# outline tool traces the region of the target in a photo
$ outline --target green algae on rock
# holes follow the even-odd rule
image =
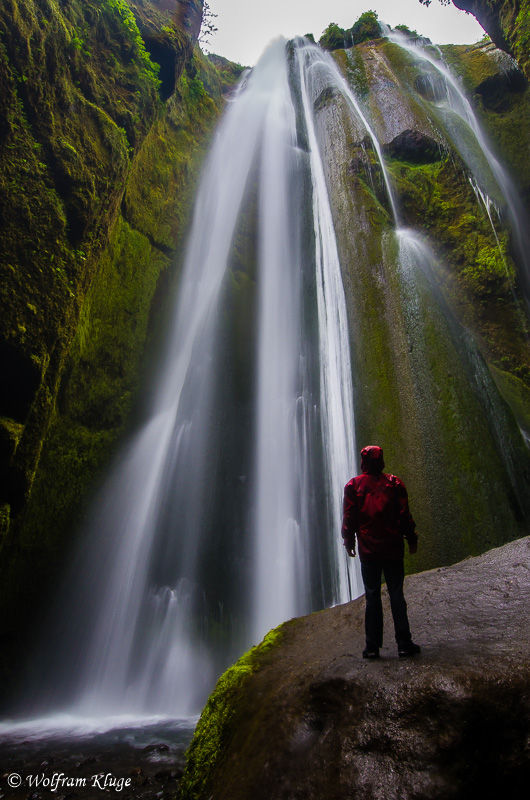
[[[97,269],[97,260],[117,214],[131,159],[155,116],[159,105],[155,65],[149,61],[128,6],[122,2],[89,3],[71,2],[66,9],[51,2],[12,2],[4,4],[0,13],[2,79],[5,103],[1,155],[2,192],[6,200],[1,222],[2,301],[3,311],[0,331],[8,378],[5,394],[8,416],[15,412],[17,422],[27,422],[11,467],[13,482],[3,482],[5,499],[18,510],[27,500],[60,377],[87,288]]]
[[[254,673],[262,668],[275,648],[281,645],[285,632],[292,623],[285,623],[268,633],[261,643],[246,653],[220,677],[200,717],[193,740],[187,753],[187,766],[179,788],[178,796],[187,800],[196,800],[209,796],[214,788],[216,767],[229,747],[234,727],[237,726],[237,704],[243,693],[246,679]]]

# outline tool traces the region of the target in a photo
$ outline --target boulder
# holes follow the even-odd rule
[[[527,797],[530,774],[529,742],[530,728],[530,541],[530,536],[451,566],[407,577],[405,587],[414,639],[422,645],[421,656],[399,660],[393,640],[390,611],[385,600],[385,634],[381,660],[372,663],[362,660],[364,598],[286,623],[223,676],[202,715],[188,753],[188,761],[181,787],[181,798],[224,800],[310,800],[390,800],[460,798]]]

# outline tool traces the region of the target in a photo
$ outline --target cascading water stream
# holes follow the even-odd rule
[[[522,269],[521,279],[528,304],[530,302],[530,233],[526,224],[525,215],[518,193],[509,175],[495,154],[479,121],[470,103],[458,81],[443,61],[441,53],[438,48],[439,58],[435,58],[421,39],[412,40],[405,34],[381,23],[382,34],[417,59],[422,60],[435,70],[435,74],[441,79],[444,89],[436,104],[446,127],[463,160],[467,165],[484,195],[496,194],[505,206],[513,233],[518,262]],[[492,227],[496,236],[495,228],[490,217]]]
[[[361,594],[357,565],[348,559],[340,542],[341,490],[355,470],[353,408],[348,331],[340,267],[307,86],[306,50],[298,44],[290,68],[284,40],[269,48],[229,106],[215,138],[199,190],[173,324],[145,423],[121,453],[87,523],[81,550],[60,602],[66,604],[60,638],[52,643],[55,658],[44,687],[40,685],[41,713],[59,708],[85,717],[100,718],[120,714],[188,716],[200,709],[218,672],[270,629],[288,618]],[[239,282],[249,288],[247,298],[256,313],[243,313],[245,338],[255,352],[249,365],[230,336],[230,312],[241,302]],[[290,85],[293,80],[303,86],[305,123],[311,143],[308,151],[299,145],[295,110]],[[245,276],[234,267],[232,247],[245,234],[253,252]],[[308,255],[305,238],[316,243],[316,252]],[[245,368],[255,379],[240,380]]]
[[[503,249],[501,245],[495,224],[493,213],[494,204],[489,196],[483,192],[481,188],[474,181],[470,176],[469,181],[478,200],[485,210],[494,236],[498,251],[506,273],[515,307],[518,311],[518,315],[521,323],[521,330],[525,331],[525,317],[523,308],[522,308],[516,293],[516,289],[513,277],[510,272]],[[501,216],[496,208],[497,216]]]
[[[297,40],[296,59],[308,140],[312,187],[318,312],[320,336],[320,382],[323,393],[330,400],[322,406],[322,435],[328,474],[330,479],[329,495],[332,499],[332,529],[338,530],[341,523],[342,475],[353,474],[355,461],[353,416],[348,410],[353,408],[353,396],[348,339],[346,307],[332,217],[313,116],[314,93],[310,100],[310,72],[323,62],[322,53],[302,40]],[[345,560],[342,544],[337,536],[335,543],[335,558],[340,570],[336,577],[335,595],[343,600],[348,596],[347,587],[354,580],[353,596],[360,594],[359,577],[352,573],[350,562]]]
[[[504,470],[509,477],[515,495],[520,482],[514,468],[515,456],[509,434],[506,427],[502,401],[486,364],[480,354],[472,335],[459,324],[448,307],[438,282],[439,265],[436,256],[426,240],[416,231],[402,228],[398,232],[400,273],[406,288],[407,304],[410,317],[417,317],[409,333],[409,340],[419,378],[416,383],[419,391],[423,391],[425,381],[419,376],[429,374],[425,358],[426,349],[423,340],[424,333],[418,319],[422,316],[419,312],[422,294],[422,283],[427,283],[429,287],[427,295],[435,301],[436,305],[441,311],[454,347],[455,354],[465,369],[466,376],[475,394],[479,398],[503,462]],[[427,391],[424,400],[427,410],[432,400]],[[524,513],[522,503],[519,510]]]
[[[322,50],[306,45],[305,50],[307,54],[309,68],[313,70],[319,70],[321,84],[339,91],[348,104],[350,112],[366,131],[371,141],[379,162],[394,224],[398,226],[398,211],[395,196],[384,160],[380,143],[374,131],[354,94],[330,55]]]

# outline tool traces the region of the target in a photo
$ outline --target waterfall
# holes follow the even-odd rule
[[[348,410],[353,408],[353,398],[346,307],[332,216],[313,116],[313,104],[316,97],[315,86],[311,87],[311,73],[318,64],[326,63],[320,50],[298,39],[296,55],[304,119],[306,123],[311,171],[315,241],[316,277],[319,326],[320,384],[328,402],[322,405],[322,429],[327,471],[330,480],[329,493],[333,499],[332,526],[337,531],[341,523],[342,475],[349,471],[352,475],[355,462],[353,416]],[[337,584],[334,595],[345,599],[347,583],[351,580],[349,563],[343,559],[342,544],[338,537],[335,541],[335,562],[340,565],[340,572],[335,576]],[[355,583],[355,595],[360,594],[358,577]]]
[[[361,594],[357,565],[347,558],[340,539],[342,488],[355,471],[352,385],[345,300],[329,204],[307,86],[307,66],[301,49],[289,60],[283,39],[273,43],[241,86],[219,126],[201,181],[172,327],[143,425],[121,452],[85,526],[81,551],[62,596],[64,625],[46,690],[48,706],[94,717],[124,714],[186,716],[198,712],[220,671],[271,628],[290,618]],[[301,142],[292,82],[303,92],[303,116],[310,143]]]
[[[399,205],[382,153],[377,114],[355,94],[330,55],[305,40],[275,41],[237,89],[217,130],[201,179],[172,319],[141,424],[121,450],[82,530],[80,549],[46,633],[53,660],[38,689],[43,713],[61,709],[78,718],[187,718],[198,712],[221,671],[283,620],[355,598],[362,592],[358,561],[347,557],[340,538],[342,487],[355,473],[356,427],[366,443],[384,444],[389,465],[405,478],[423,537],[420,569],[446,563],[515,533],[528,508],[526,488],[517,481],[523,463],[510,419],[472,335],[457,320],[441,278],[444,268],[426,237],[401,227]],[[517,217],[517,203],[454,81],[430,53],[395,39],[447,80],[438,111],[474,176],[472,185],[492,221],[491,204],[498,199]],[[383,182],[369,188],[355,160],[363,153]],[[471,135],[482,150],[465,151]]]

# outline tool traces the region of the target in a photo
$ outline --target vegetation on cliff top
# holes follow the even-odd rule
[[[351,47],[365,41],[379,38],[381,34],[376,12],[368,11],[361,15],[351,28],[347,29],[343,29],[335,23],[331,23],[324,32],[319,41],[320,46],[328,50],[334,50],[346,47]]]

